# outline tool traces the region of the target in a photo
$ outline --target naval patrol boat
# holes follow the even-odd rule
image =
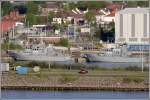
[[[130,53],[127,49],[127,46],[125,45],[121,46],[123,47],[116,48],[112,48],[100,50],[102,51],[97,54],[95,54],[91,53],[93,54],[88,53],[90,54],[85,54],[84,57],[89,62],[112,62],[116,63],[114,62],[119,63],[142,63],[146,61],[147,59],[147,57],[146,56],[136,55],[132,55],[131,52]]]
[[[40,44],[35,44],[37,45],[33,45],[28,47],[22,51],[15,51],[11,50],[7,51],[8,54],[16,60],[25,61],[38,61],[53,62],[60,62],[69,61],[73,61],[73,59],[70,55],[69,53],[63,52],[62,50],[58,50],[55,48],[56,47],[50,44],[48,46]]]

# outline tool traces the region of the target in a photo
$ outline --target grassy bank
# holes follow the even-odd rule
[[[141,68],[137,67],[127,67],[123,68],[119,67],[115,68],[107,68],[94,66],[90,67],[87,67],[81,64],[64,65],[60,64],[55,64],[57,63],[50,64],[43,62],[11,62],[10,65],[11,67],[9,72],[3,73],[2,78],[2,88],[7,89],[15,88],[18,89],[41,89],[39,88],[44,89],[50,90],[51,89],[56,89],[60,90],[61,89],[66,90],[64,89],[73,90],[78,90],[76,89],[83,90],[97,90],[95,89],[102,90],[112,90],[121,91],[125,90],[136,91],[148,91],[148,70],[146,67],[142,73]],[[14,66],[19,66],[26,66],[30,69],[27,75],[20,75],[15,71],[14,70]],[[40,66],[40,71],[38,72],[34,72],[32,68],[35,66]],[[89,72],[86,74],[80,74],[79,71],[84,68]]]
[[[16,71],[11,71],[2,75],[2,88],[7,89],[37,89],[49,90],[54,89],[61,90],[79,90],[105,90],[124,91],[133,91],[148,91],[148,72],[132,71],[112,71],[88,70],[88,73],[86,74],[81,74],[77,73],[81,70],[76,70],[58,69],[54,69],[48,70],[45,68],[44,68],[39,72],[35,72],[31,71],[26,75],[20,75],[15,72]]]

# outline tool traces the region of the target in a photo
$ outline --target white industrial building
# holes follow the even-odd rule
[[[132,45],[144,45],[148,44],[149,40],[149,9],[147,8],[125,8],[125,9],[118,11],[115,16],[115,43],[123,44],[124,43]]]

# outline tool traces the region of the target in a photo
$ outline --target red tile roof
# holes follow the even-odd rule
[[[2,32],[7,32],[14,27],[12,26],[15,26],[15,22],[13,21],[3,21],[2,20],[1,25]]]
[[[115,17],[115,13],[117,13],[115,11],[111,13],[106,16],[107,17]]]
[[[70,17],[79,18],[83,18],[84,16],[84,14],[76,14],[72,12],[70,13],[69,14]]]
[[[20,15],[18,11],[14,11],[10,12],[10,13],[11,14],[3,16],[2,20],[8,20],[19,21],[23,21],[24,20],[24,16]]]
[[[107,8],[108,8],[114,11],[114,10],[121,9],[122,5],[123,4],[111,4],[106,7]]]
[[[53,2],[48,2],[47,4],[47,8],[56,9],[60,8],[59,7],[57,3]]]

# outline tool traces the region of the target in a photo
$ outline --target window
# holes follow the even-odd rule
[[[135,42],[139,39],[135,38],[129,38],[129,41],[134,42]]]
[[[136,15],[132,14],[132,18],[131,29],[131,36],[134,37],[135,37],[135,16]]]
[[[124,15],[120,14],[120,35],[122,38],[123,34],[123,16]]]
[[[143,21],[144,19],[143,24],[144,24],[143,27],[143,36],[146,37],[147,35],[147,14],[144,14]]]

